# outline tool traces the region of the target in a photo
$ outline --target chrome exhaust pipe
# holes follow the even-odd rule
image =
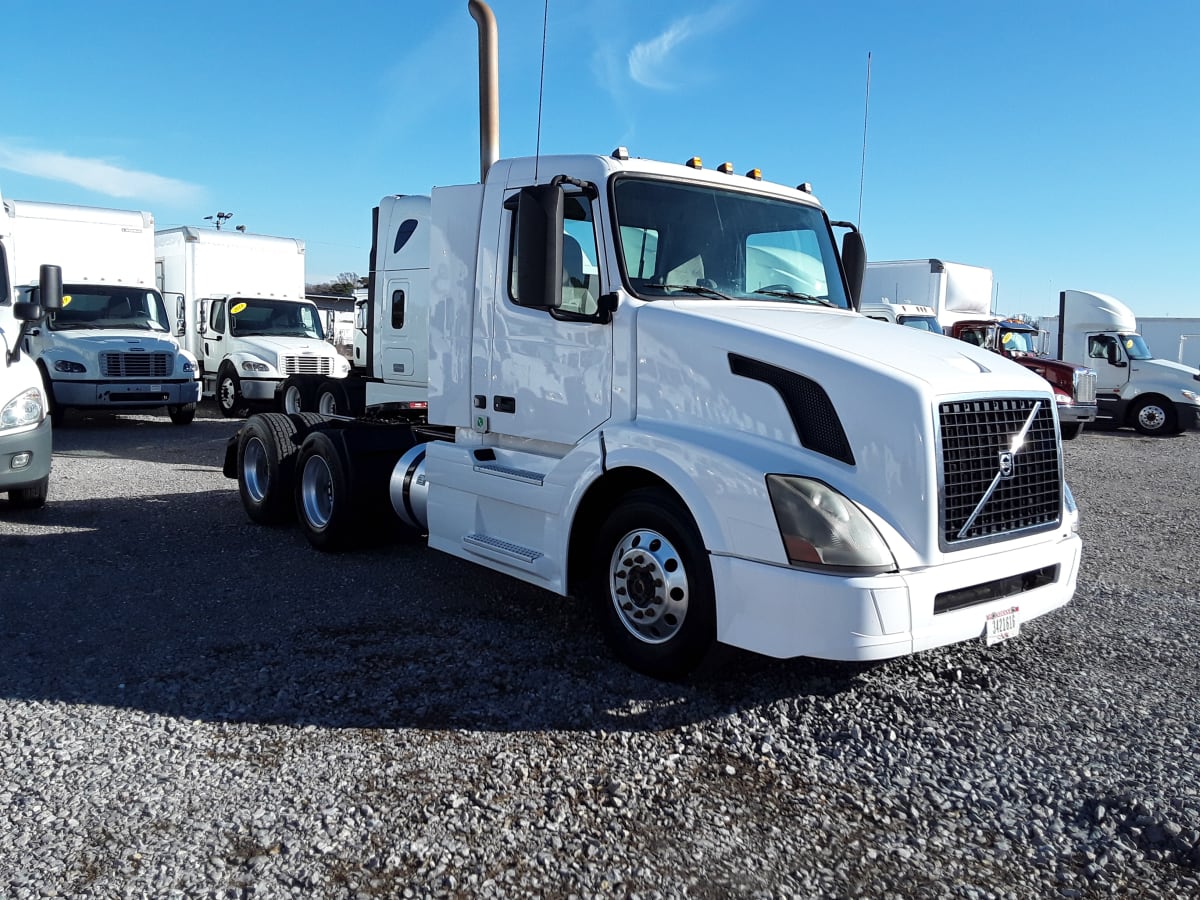
[[[479,94],[481,183],[485,178],[491,166],[499,157],[498,46],[498,32],[495,17],[489,5],[483,0],[469,0],[468,7],[470,13],[477,23],[479,35]]]

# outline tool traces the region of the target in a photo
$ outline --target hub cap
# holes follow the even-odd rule
[[[255,503],[262,503],[266,496],[269,486],[269,473],[267,453],[262,441],[257,437],[252,437],[246,443],[243,455],[242,477],[247,493]]]
[[[301,503],[306,520],[317,531],[323,530],[328,524],[332,515],[334,500],[333,479],[327,462],[319,456],[312,456],[306,461],[301,478]]]
[[[1163,427],[1167,418],[1164,411],[1159,405],[1147,405],[1140,410],[1138,414],[1139,421],[1145,428],[1154,430]]]
[[[614,551],[610,567],[610,597],[621,622],[635,637],[647,643],[658,644],[668,641],[679,632],[686,616],[689,596],[687,577],[680,555],[666,538],[653,530],[639,529],[626,534]]]

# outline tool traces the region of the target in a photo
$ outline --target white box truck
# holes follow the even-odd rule
[[[731,171],[639,159],[627,153],[499,160],[494,126],[481,140],[481,183],[434,188],[429,198],[407,197],[377,229],[375,245],[413,247],[405,321],[420,315],[428,377],[428,425],[418,426],[273,413],[251,417],[231,442],[224,463],[254,521],[279,521],[293,511],[310,543],[322,550],[352,545],[360,529],[397,521],[426,536],[430,547],[563,595],[577,590],[597,600],[615,654],[640,671],[671,678],[692,669],[715,641],[778,657],[879,660],[965,640],[996,642],[1070,600],[1081,551],[1077,511],[1065,482],[1053,393],[1044,380],[994,353],[913,329],[884,327],[852,309],[866,251],[856,231],[845,233],[839,257],[828,218],[812,193]],[[481,31],[481,72],[494,71],[494,21],[485,3],[470,0]],[[748,263],[763,248],[784,249],[772,274]],[[494,121],[495,83],[484,80],[481,125]]]
[[[349,371],[349,361],[325,340],[321,312],[305,298],[304,241],[293,238],[185,226],[160,229],[154,239],[159,288],[178,311],[178,333],[201,363],[204,397],[215,397],[224,417],[243,415],[251,404],[275,404],[277,391],[289,375],[302,374],[344,377]]]
[[[150,212],[15,200],[4,202],[5,213],[13,225],[12,276],[21,298],[40,303],[37,293],[40,266],[45,262],[60,265],[64,278],[62,307],[48,312],[44,320],[27,332],[25,344],[47,383],[53,418],[59,423],[68,408],[124,411],[166,408],[172,423],[183,426],[193,420],[199,395],[197,359],[174,338],[168,311],[154,283],[154,219]]]
[[[47,500],[52,454],[52,420],[49,414],[49,400],[38,366],[21,348],[30,324],[42,319],[44,311],[38,304],[16,300],[8,263],[12,234],[11,219],[0,216],[0,493],[6,494],[10,506],[20,508],[40,508]],[[39,292],[48,309],[57,309],[61,304],[61,269],[43,264],[39,274]]]
[[[1067,290],[1059,293],[1059,316],[1041,318],[1039,325],[1047,334],[1051,351],[1060,359],[1093,368],[1097,372],[1096,397],[1098,408],[1097,422],[1117,427],[1132,427],[1145,435],[1168,435],[1200,426],[1200,371],[1178,362],[1156,357],[1138,327],[1138,321],[1129,307],[1114,297],[1093,291]]]
[[[994,278],[991,269],[936,259],[917,259],[869,262],[864,273],[862,305],[897,304],[922,306],[932,309],[943,330],[948,330],[956,321],[990,316]]]

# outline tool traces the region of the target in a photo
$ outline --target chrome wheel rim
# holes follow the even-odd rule
[[[318,412],[323,415],[334,415],[338,414],[337,403],[332,393],[325,391],[320,396],[318,406]]]
[[[323,530],[331,519],[334,500],[333,478],[327,462],[319,456],[312,456],[306,461],[301,478],[301,504],[306,521],[316,530]]]
[[[614,550],[610,565],[610,597],[620,621],[634,637],[648,644],[662,644],[676,636],[682,627],[687,613],[689,597],[688,580],[681,556],[668,539],[658,532],[648,529],[637,529],[626,534]]]
[[[220,402],[222,407],[227,410],[231,410],[234,408],[236,399],[236,389],[231,378],[227,377],[221,380],[220,389]]]
[[[268,457],[265,446],[258,437],[251,437],[246,443],[243,453],[242,477],[248,496],[256,503],[262,503],[266,497],[269,486],[269,478]]]
[[[299,413],[303,411],[301,393],[297,387],[293,385],[287,388],[284,393],[284,411],[287,413]]]
[[[1159,405],[1147,405],[1140,410],[1138,414],[1139,421],[1145,428],[1156,430],[1160,428],[1165,424],[1166,418],[1165,412]]]

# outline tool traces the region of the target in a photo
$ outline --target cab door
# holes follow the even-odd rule
[[[507,202],[501,220],[501,251],[498,255],[496,292],[492,309],[488,360],[474,360],[473,393],[477,413],[485,411],[491,432],[526,440],[573,446],[611,416],[613,340],[610,320],[598,314],[599,298],[604,291],[600,261],[605,259],[605,229],[595,227],[595,203],[581,192],[567,194],[564,207],[563,302],[559,310],[524,308],[517,303],[516,270],[515,204]]]

